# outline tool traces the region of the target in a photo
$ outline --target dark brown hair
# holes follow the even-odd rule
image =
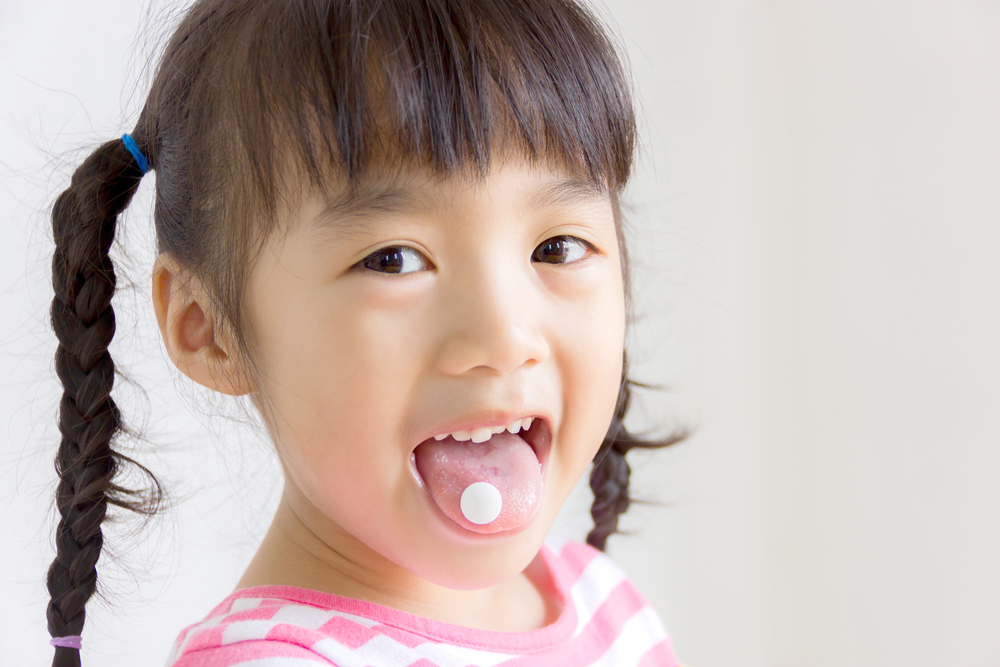
[[[510,155],[559,164],[608,192],[614,203],[631,175],[635,145],[635,116],[628,77],[614,45],[589,11],[569,0],[198,0],[185,15],[165,50],[148,97],[132,135],[156,173],[155,223],[159,253],[169,253],[208,286],[215,307],[244,355],[253,356],[253,326],[245,305],[245,283],[261,246],[273,229],[289,171],[320,187],[337,183],[349,190],[391,166],[417,166],[443,177],[460,173],[484,179],[495,159]],[[115,371],[107,349],[116,328],[111,302],[116,277],[108,255],[118,215],[127,206],[143,174],[121,140],[102,144],[75,173],[52,210],[54,240],[52,324],[59,341],[55,366],[65,389],[60,411],[57,555],[48,573],[50,634],[55,637],[82,634],[86,602],[94,592],[107,504],[146,513],[155,512],[162,495],[154,476],[148,489],[130,490],[113,483],[117,470],[135,463],[111,447],[123,424],[111,395]],[[683,438],[682,432],[654,442],[629,435],[624,426],[632,385],[624,371],[617,408],[591,474],[594,526],[586,541],[601,550],[629,504],[627,452],[634,447],[664,447]],[[54,666],[79,666],[78,650],[56,648]],[[622,245],[623,269],[628,290],[627,256]]]

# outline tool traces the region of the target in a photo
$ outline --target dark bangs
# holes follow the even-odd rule
[[[626,183],[631,169],[635,124],[628,82],[617,54],[592,16],[576,5],[556,0],[508,1],[486,0],[406,0],[323,2],[302,1],[258,3],[243,32],[245,49],[233,64],[232,81],[246,81],[247,90],[234,98],[233,117],[247,158],[266,192],[275,178],[266,168],[281,163],[274,151],[292,149],[305,171],[318,180],[325,166],[333,166],[353,184],[400,160],[444,176],[461,172],[484,176],[496,154],[519,154],[533,160],[548,159],[566,165],[603,187],[618,190]]]

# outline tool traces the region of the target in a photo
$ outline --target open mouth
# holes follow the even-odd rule
[[[479,533],[495,533],[520,527],[534,518],[541,498],[545,467],[551,445],[551,430],[545,418],[526,418],[522,424],[528,430],[511,429],[507,425],[479,426],[470,430],[438,435],[421,442],[413,451],[413,462],[428,494],[444,515],[466,530]]]

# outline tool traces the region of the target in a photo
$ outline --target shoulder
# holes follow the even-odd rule
[[[216,645],[185,651],[167,663],[168,667],[314,667],[319,664],[328,667],[333,664],[311,650],[296,644],[270,640],[252,640],[226,645]]]
[[[174,648],[166,667],[301,667],[336,664],[323,652],[324,642],[338,627],[332,620],[338,616],[337,612],[312,605],[306,601],[280,596],[280,587],[270,587],[277,595],[256,594],[263,589],[238,591],[224,600],[202,621],[184,629],[176,640]]]
[[[558,538],[548,537],[544,543],[550,552],[547,558],[553,575],[558,579],[562,589],[572,592],[576,588],[612,590],[619,586],[634,588],[627,576],[609,557],[600,551],[586,544]]]
[[[491,652],[463,647],[462,638],[477,634],[464,628],[458,635],[448,631],[449,626],[371,603],[295,587],[265,586],[238,591],[221,603],[202,621],[185,629],[178,638],[166,667],[309,667],[313,665],[383,665],[438,664],[433,658],[447,657],[445,664],[480,664],[475,659],[455,662],[456,656],[478,658]],[[430,663],[420,662],[430,658]]]
[[[564,540],[549,538],[546,542],[551,569],[565,598],[565,603],[574,607],[577,627],[570,642],[581,646],[593,644],[592,650],[601,657],[595,664],[628,664],[670,667],[678,666],[668,634],[654,608],[627,576],[608,556],[588,545]]]

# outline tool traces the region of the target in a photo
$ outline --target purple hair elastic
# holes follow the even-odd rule
[[[57,647],[70,648],[78,650],[82,648],[82,636],[76,635],[75,636],[55,637],[50,640],[50,645]]]

